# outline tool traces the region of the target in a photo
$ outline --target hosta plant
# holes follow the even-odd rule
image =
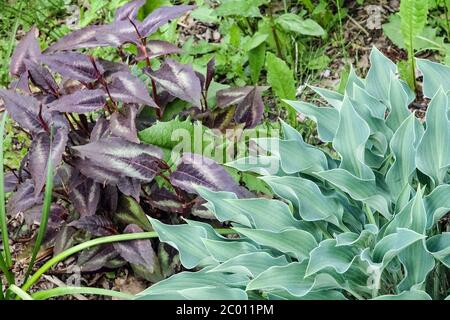
[[[199,186],[196,190],[208,201],[206,205],[219,221],[231,224],[235,234],[229,237],[217,233],[210,225],[189,219],[183,225],[171,226],[151,218],[152,224],[161,241],[170,244],[179,251],[181,263],[188,270],[154,285],[137,295],[137,299],[444,299],[449,295],[450,235],[447,214],[450,208],[450,178],[448,170],[450,163],[450,131],[449,112],[450,68],[425,60],[417,60],[417,65],[424,77],[423,84],[424,95],[430,99],[425,119],[420,119],[408,107],[414,99],[412,91],[398,76],[395,65],[374,47],[370,56],[371,66],[365,80],[351,72],[344,95],[320,88],[311,88],[327,102],[327,106],[317,106],[304,102],[286,101],[296,110],[317,123],[318,137],[330,147],[321,148],[306,144],[297,130],[282,122],[283,139],[266,138],[257,140],[258,145],[270,151],[272,155],[240,159],[229,164],[238,170],[257,172],[276,194],[276,199],[259,198],[239,199],[233,192],[215,191]],[[268,160],[279,164],[278,170],[267,170]]]
[[[173,59],[160,59],[180,52],[174,44],[150,38],[161,26],[191,10],[193,6],[160,7],[140,22],[137,18],[137,11],[146,1],[139,0],[128,3],[116,11],[114,22],[108,25],[94,25],[72,32],[41,52],[36,28],[32,28],[19,43],[11,58],[10,73],[15,78],[9,89],[0,89],[0,98],[5,108],[3,119],[10,115],[31,138],[30,148],[19,169],[5,174],[6,192],[14,191],[7,204],[6,212],[11,218],[21,214],[29,225],[40,223],[42,231],[36,240],[35,249],[44,241],[47,247],[53,246],[56,254],[91,237],[110,236],[122,233],[133,233],[152,230],[145,214],[161,217],[164,212],[168,220],[174,220],[177,215],[190,215],[191,209],[199,206],[192,183],[201,184],[210,188],[235,192],[246,198],[249,193],[234,182],[224,169],[212,161],[190,153],[184,154],[176,164],[169,162],[156,138],[149,144],[148,139],[155,138],[144,129],[138,138],[138,129],[154,126],[161,127],[166,114],[175,115],[169,108],[181,104],[183,108],[177,111],[187,118],[183,126],[193,127],[192,118],[203,119],[206,126],[222,126],[221,115],[226,113],[227,124],[239,124],[244,127],[253,127],[261,121],[263,112],[260,87],[226,88],[220,91],[211,89],[214,75],[214,60],[209,62],[204,75]],[[144,241],[123,245],[107,245],[83,251],[77,261],[83,271],[95,271],[103,267],[120,266],[127,262],[139,268],[147,279],[162,278],[150,241]],[[88,49],[105,46],[116,48],[123,61],[108,61],[90,54]],[[42,214],[44,188],[48,186],[49,168],[54,176],[53,186],[48,191],[51,205],[46,214]],[[2,223],[2,233],[7,265],[11,265],[5,219]]]

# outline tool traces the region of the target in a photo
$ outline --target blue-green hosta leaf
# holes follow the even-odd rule
[[[371,66],[368,72],[366,79],[366,90],[373,96],[379,99],[387,104],[389,103],[389,89],[391,77],[391,74],[396,74],[397,68],[395,64],[381,53],[376,47],[373,47],[370,56],[370,60]]]
[[[345,89],[345,93],[350,97],[353,97],[354,93],[354,87],[357,86],[364,88],[366,87],[365,80],[362,79],[357,75],[353,66],[351,66],[348,78]]]
[[[343,246],[365,246],[368,242],[373,240],[377,236],[379,231],[377,226],[371,224],[367,224],[364,229],[360,233],[348,232],[340,233],[335,236],[336,242],[336,247]]]
[[[295,296],[290,294],[285,291],[281,292],[273,292],[268,294],[269,300],[318,300],[322,301],[327,300],[348,300],[340,291],[334,290],[323,290],[321,291],[311,292],[301,297]]]
[[[337,243],[335,239],[328,239],[321,242],[318,247],[311,251],[310,258],[305,276],[309,276],[318,272],[326,268],[333,268],[337,272],[341,274],[346,272],[351,266],[354,260],[358,257],[360,250],[353,246],[336,246]]]
[[[309,86],[312,90],[318,94],[324,99],[333,107],[338,110],[340,110],[344,96],[344,95],[334,91],[326,89],[313,86]]]
[[[349,194],[353,199],[367,204],[378,211],[385,217],[389,219],[391,215],[389,208],[390,201],[384,190],[380,189],[376,184],[375,180],[366,180],[356,177],[347,171],[342,169],[333,169],[333,170],[318,172],[317,175],[323,179],[336,186],[343,191]]]
[[[312,291],[338,288],[340,287],[334,278],[327,274],[322,274],[315,277],[305,277],[307,261],[301,263],[295,262],[285,266],[275,266],[270,268],[248,283],[247,290],[261,290],[270,292],[285,291],[292,295],[299,297],[303,297]]]
[[[365,145],[369,137],[370,129],[368,125],[358,114],[355,110],[349,98],[344,98],[339,115],[339,125],[333,143],[333,147],[339,154],[341,158],[340,168],[362,179],[374,179],[374,175],[372,171],[364,162],[364,157]]]
[[[437,185],[442,183],[447,173],[447,169],[450,164],[450,144],[447,142],[450,141],[450,122],[448,119],[448,97],[441,88],[432,99],[427,109],[426,118],[427,127],[417,150],[416,158],[417,168],[431,178]]]
[[[339,113],[336,109],[328,107],[318,107],[309,103],[298,101],[293,101],[285,100],[285,102],[294,108],[298,112],[306,116],[316,122],[317,126],[318,134],[320,139],[325,142],[329,142],[333,141],[335,135],[337,130],[337,120],[339,116]]]
[[[446,92],[450,90],[450,67],[434,62],[428,60],[420,59],[416,59],[418,69],[422,72],[423,76],[423,92],[426,97],[431,98],[435,96],[441,86],[443,89]]]
[[[400,126],[406,118],[408,118],[411,114],[408,108],[410,102],[407,94],[403,88],[401,81],[394,75],[391,75],[391,79],[389,89],[389,103],[388,105],[390,109],[389,115],[387,116],[386,121],[387,126],[395,132]]]
[[[216,261],[220,262],[224,262],[232,258],[240,255],[257,251],[258,249],[257,247],[248,242],[240,241],[234,241],[212,240],[203,238],[202,240],[204,245],[209,253]]]
[[[262,246],[266,246],[287,254],[295,258],[300,261],[307,259],[311,250],[317,246],[317,243],[315,239],[309,232],[297,229],[289,229],[279,232],[275,232],[263,230],[240,228],[233,228],[238,232]]]
[[[279,157],[282,169],[285,173],[290,174],[301,172],[310,174],[316,171],[326,170],[328,167],[326,156],[321,150],[298,140],[281,140],[277,138],[259,138],[255,140],[258,145],[265,150],[271,152],[272,155]]]
[[[448,268],[450,268],[450,232],[446,232],[429,238],[426,242],[427,247],[429,251],[435,258],[441,262]]]
[[[194,220],[187,219],[183,219],[188,225],[198,227],[204,228],[207,234],[207,239],[216,240],[220,241],[227,240],[227,238],[221,235],[215,231],[215,230],[210,224]]]
[[[402,280],[397,287],[400,292],[420,286],[424,283],[428,274],[433,270],[435,263],[433,256],[427,251],[425,244],[425,240],[421,240],[414,243],[399,253],[399,259],[403,266],[405,270],[406,275]]]
[[[245,274],[250,277],[254,278],[269,268],[275,266],[283,266],[289,264],[285,256],[274,257],[266,252],[258,252],[248,253],[237,256],[230,259],[208,271],[209,272],[223,272],[230,273]]]
[[[380,119],[384,120],[385,116],[386,106],[376,98],[371,95],[367,90],[355,84],[353,87],[353,97],[351,97],[353,103],[357,102],[359,104],[365,105],[368,109],[371,116]],[[366,122],[369,120],[369,117],[364,117],[360,114]],[[359,112],[359,108],[355,108],[357,112]]]
[[[393,164],[386,175],[385,179],[393,195],[394,199],[397,199],[404,188],[410,182],[410,178],[416,167],[415,161],[416,153],[416,147],[421,138],[423,129],[421,125],[412,113],[408,118],[404,121],[395,133],[390,143],[390,147],[394,160]]]
[[[375,298],[372,300],[432,300],[432,299],[426,292],[419,290],[412,290],[408,291],[404,291],[397,295],[383,295]]]
[[[427,229],[429,229],[439,220],[446,214],[450,211],[450,185],[446,184],[445,185],[441,185],[436,188],[429,194],[425,197],[424,201],[427,214]]]
[[[338,226],[342,226],[342,219],[344,208],[334,197],[323,195],[318,186],[312,181],[299,177],[286,176],[284,177],[269,177],[271,176],[262,178],[272,189],[275,194],[282,198],[291,202],[293,206],[297,209],[300,217],[306,221],[327,221]]]
[[[182,225],[170,225],[164,224],[155,219],[149,218],[154,229],[157,233],[160,241],[167,243],[179,251],[181,262],[185,268],[191,269],[199,265],[208,265],[215,264],[212,260],[202,240],[208,236],[206,231],[201,227],[184,224]]]
[[[260,155],[254,156],[245,157],[226,163],[225,165],[233,168],[239,171],[247,171],[256,173],[263,176],[278,175],[279,172],[282,176],[283,175],[280,171],[280,161],[279,157],[273,156],[269,156]]]
[[[248,279],[245,275],[237,274],[229,274],[216,272],[212,273],[208,273],[204,270],[197,272],[184,272],[176,274],[169,278],[157,283],[136,295],[135,299],[141,300],[166,299],[172,300],[183,299],[189,299],[184,295],[184,290],[187,290],[186,296],[192,297],[193,293],[196,299],[200,299],[207,300],[209,295],[213,289],[217,291],[213,296],[220,299],[220,292],[224,289],[224,299],[230,298],[230,293],[234,293],[236,297],[236,293],[234,290],[230,291],[227,289],[235,289],[247,283]],[[207,288],[211,290],[206,290],[204,295],[200,293]],[[201,288],[201,290],[196,291],[197,288]],[[242,298],[241,294],[238,295]]]

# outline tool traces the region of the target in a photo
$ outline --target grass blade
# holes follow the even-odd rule
[[[7,111],[5,110],[2,117],[0,127],[0,160],[1,158],[0,165],[0,230],[1,228],[3,246],[5,262],[8,269],[12,265],[11,250],[10,252],[7,222],[5,205],[4,182],[4,167],[3,163],[4,155],[3,145],[5,124],[7,117]]]
[[[32,298],[36,300],[45,300],[50,298],[55,297],[66,295],[77,294],[85,294],[100,295],[114,297],[124,300],[131,300],[133,297],[133,295],[116,291],[98,288],[80,287],[57,287],[59,288],[54,288],[37,292],[32,295]]]
[[[52,148],[50,148],[47,165],[46,183],[45,185],[44,200],[41,217],[40,224],[37,236],[33,249],[32,254],[29,265],[27,271],[25,275],[24,282],[26,282],[34,265],[37,255],[39,251],[46,232],[52,199],[53,183],[53,167],[51,159],[52,159]],[[52,146],[52,141],[53,131],[50,138],[50,146]]]
[[[23,300],[34,300],[30,295],[20,288],[13,284],[7,289],[10,291],[14,293]]]

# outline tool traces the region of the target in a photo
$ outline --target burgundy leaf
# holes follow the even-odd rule
[[[151,199],[151,205],[156,208],[163,211],[177,213],[181,214],[185,212],[185,209],[182,202],[171,192],[170,192],[165,188],[159,188],[152,191],[150,195]]]
[[[151,34],[158,30],[161,26],[165,24],[170,20],[174,19],[180,16],[188,11],[196,8],[196,6],[190,5],[177,5],[179,6],[167,7],[161,7],[155,10],[149,15],[145,19],[140,26],[139,30],[142,36],[147,38]]]
[[[67,78],[84,82],[89,82],[97,80],[100,74],[103,74],[104,71],[100,64],[97,64],[97,68],[95,68],[90,57],[81,53],[71,52],[57,52],[59,53],[46,54],[41,56],[42,62],[50,67],[50,69],[58,73],[62,76]]]
[[[149,59],[151,59],[162,56],[167,55],[173,54],[177,54],[182,52],[180,48],[177,47],[177,46],[165,41],[157,40],[149,40],[148,42],[147,40],[146,51],[147,55]],[[144,60],[146,57],[144,52],[138,47],[139,51],[137,57],[136,55],[136,60],[141,61],[139,60]]]
[[[116,137],[111,137],[98,140],[82,146],[73,147],[80,155],[83,158],[87,158],[92,161],[108,170],[116,172],[121,176],[133,178],[148,182],[152,181],[155,175],[159,170],[159,161],[163,156],[162,151],[158,148],[150,145],[138,144],[130,142],[122,138]]]
[[[15,190],[15,189],[19,183],[18,177],[12,172],[6,172],[4,176],[4,192],[11,192]]]
[[[5,106],[11,116],[22,128],[30,130],[32,132],[40,132],[44,130],[42,125],[39,119],[39,101],[33,97],[29,96],[22,95],[5,89],[0,89],[0,97],[4,100]]]
[[[117,242],[113,244],[114,247],[125,260],[132,264],[140,265],[146,268],[151,273],[154,271],[156,256],[151,244],[150,240],[143,239],[141,240],[134,240],[121,242]],[[144,231],[140,227],[134,224],[129,224],[125,229],[123,233],[139,233]]]
[[[82,217],[78,220],[72,222],[68,225],[76,228],[84,230],[88,232],[94,236],[107,236],[117,234],[117,230],[116,230],[114,225],[111,220],[110,220],[105,217],[97,215],[88,215]]]
[[[18,188],[16,192],[12,194],[8,201],[7,206],[7,211],[10,216],[17,214],[19,212],[23,212],[32,207],[38,204],[42,204],[42,199],[41,195],[36,196],[34,190],[34,186],[33,181],[29,179],[21,183]]]
[[[217,101],[217,107],[223,108],[232,105],[236,105],[244,100],[245,98],[254,88],[253,86],[246,86],[244,87],[235,88],[231,88],[220,90],[218,91],[216,95]]]
[[[201,100],[201,84],[191,65],[184,65],[170,59],[167,59],[160,69],[154,72],[149,73],[152,78],[162,87],[170,93],[170,94],[183,100],[189,102],[195,106],[200,107],[201,105],[200,98]]]
[[[71,202],[75,209],[80,215],[80,217],[94,215],[97,209],[99,203],[100,197],[100,185],[91,179],[87,179],[71,189],[69,193],[69,197]]]
[[[53,229],[53,230],[61,227],[66,221],[68,217],[68,213],[67,209],[62,206],[58,204],[51,204],[48,222],[48,230]],[[28,225],[39,224],[40,222],[43,208],[42,204],[32,207],[24,212],[24,220]]]
[[[146,2],[146,0],[135,0],[127,3],[121,7],[116,10],[115,15],[115,21],[125,20],[132,19],[130,20],[135,20],[137,16],[139,10]]]
[[[139,143],[139,140],[137,136],[137,131],[135,123],[136,116],[137,112],[137,108],[131,105],[123,106],[123,111],[125,114],[120,113],[122,112],[116,112],[111,115],[110,122],[110,130],[112,134],[116,136],[125,138],[127,140],[132,142]]]
[[[106,138],[109,134],[109,128],[110,124],[108,120],[106,118],[102,117],[97,119],[97,121],[90,134],[90,141],[94,141],[98,140],[102,138]]]
[[[140,22],[134,20],[133,23],[127,19],[128,20],[124,20],[116,21],[109,25],[105,26],[105,28],[102,35],[96,36],[103,41],[107,42],[109,46],[117,47],[121,46],[126,43],[140,44],[141,42],[137,33],[136,28],[140,29],[139,28]]]
[[[113,98],[126,103],[135,103],[147,105],[157,108],[158,107],[149,94],[146,86],[140,79],[129,72],[118,72],[113,74],[112,79],[112,83],[109,87],[110,93]]]
[[[36,62],[32,61],[33,60],[26,59],[25,64],[31,79],[34,85],[38,87],[45,92],[56,94],[60,90],[56,82],[50,72],[45,68]]]
[[[19,43],[13,53],[11,58],[10,67],[10,72],[12,75],[19,76],[26,71],[25,63],[25,59],[30,59],[36,62],[41,54],[39,44],[37,40],[37,29],[33,26],[30,30]]]
[[[19,89],[20,90],[28,94],[32,94],[32,93],[29,86],[29,76],[27,72],[23,72],[25,73],[20,74],[19,78],[12,81],[11,82],[9,88]]]
[[[104,77],[108,77],[118,72],[129,72],[129,68],[126,64],[107,60],[101,58],[97,58],[96,60],[96,64],[100,66],[103,70],[103,73]]]
[[[133,197],[136,201],[139,201],[140,194],[141,188],[141,184],[139,180],[126,177],[125,177],[121,179],[120,179],[117,185],[118,188],[124,195]]]
[[[102,109],[106,102],[105,95],[104,91],[100,89],[90,90],[80,90],[68,95],[63,96],[60,98],[47,105],[47,107],[51,112],[56,111],[61,112],[80,113],[84,113],[96,111]]]
[[[253,89],[238,105],[235,112],[234,119],[236,123],[245,123],[245,128],[253,128],[262,121],[264,109],[264,104],[261,95],[261,90],[264,90],[264,87],[259,87],[255,86]]]
[[[30,147],[29,156],[29,169],[34,182],[35,190],[35,195],[39,194],[45,184],[47,170],[47,166],[50,153],[50,144],[52,157],[51,162],[54,169],[61,163],[62,155],[67,144],[68,136],[67,130],[60,128],[56,130],[51,143],[49,134],[45,132],[38,133],[33,140]]]
[[[182,189],[190,193],[196,193],[195,187],[199,185],[203,186],[215,191],[225,191],[234,192],[239,197],[247,197],[250,193],[235,183],[233,179],[226,170],[214,161],[210,159],[197,154],[188,153],[184,153],[176,169],[170,176],[170,180],[173,185]]]
[[[103,190],[102,195],[101,204],[102,202],[102,209],[103,207],[106,212],[112,213],[116,213],[117,212],[118,202],[118,197],[119,199],[117,187],[110,185],[106,185]]]
[[[106,266],[113,259],[119,256],[119,254],[116,250],[111,244],[106,244],[108,245],[99,246],[89,249],[83,250],[79,256],[77,263],[80,267],[81,271],[86,272],[93,272],[98,270]]]
[[[207,92],[212,81],[214,76],[215,68],[215,60],[213,57],[207,64],[206,78],[205,81],[204,86],[204,90]]]
[[[114,186],[118,184],[120,179],[120,173],[104,168],[104,166],[88,159],[78,159],[74,161],[75,167],[85,176],[94,180],[102,185],[114,185]]]
[[[103,46],[107,46],[108,42],[101,40],[101,36],[106,28],[105,26],[92,25],[72,32],[63,37],[44,51],[46,53],[50,53],[63,50],[71,50],[83,48],[87,48]]]
[[[75,243],[74,235],[75,235],[77,231],[75,228],[69,227],[66,225],[67,226],[63,226],[56,236],[55,239],[55,243],[54,247],[53,252],[54,255],[58,255],[60,253],[73,246]]]

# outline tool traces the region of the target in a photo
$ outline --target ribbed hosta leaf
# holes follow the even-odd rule
[[[125,103],[134,103],[147,105],[155,108],[159,108],[158,107],[149,94],[146,86],[140,79],[129,72],[122,72],[113,73],[112,82],[109,86],[110,93],[113,98]]]
[[[17,46],[12,54],[10,63],[9,70],[12,75],[19,76],[26,71],[25,59],[28,59],[36,62],[39,58],[41,54],[39,43],[36,37],[37,35],[37,29],[33,26],[22,39]]]
[[[234,228],[236,231],[262,246],[271,248],[284,253],[296,259],[301,262],[302,261],[309,258],[309,254],[317,245],[315,238],[310,233],[306,231],[295,229],[288,229],[280,232],[276,232],[254,229],[238,228]]]
[[[154,229],[158,234],[160,241],[164,242],[177,249],[180,255],[180,259],[183,266],[189,269],[193,268],[199,265],[203,266],[207,265],[216,264],[211,258],[202,240],[208,238],[207,232],[201,227],[184,224],[182,225],[170,225],[164,224],[155,219],[149,218]]]
[[[427,249],[435,258],[441,262],[448,268],[450,268],[450,232],[443,232],[443,233],[429,238],[426,242]]]
[[[439,220],[450,211],[450,185],[441,185],[434,189],[430,194],[425,197],[424,201],[427,214],[427,229],[429,229]]]
[[[375,47],[373,47],[370,56],[370,60],[371,66],[368,72],[366,79],[366,90],[373,96],[377,98],[386,103],[390,102],[389,101],[389,89],[391,77],[391,74],[395,74],[397,72],[397,68],[395,64],[387,58]]]
[[[171,59],[167,59],[160,69],[154,72],[150,72],[150,76],[162,87],[174,96],[190,103],[195,106],[201,107],[201,88],[200,81],[191,66],[181,64]]]
[[[430,103],[427,110],[426,117],[427,127],[417,149],[416,161],[418,169],[430,177],[434,181],[435,185],[441,184],[446,176],[448,167],[450,164],[450,144],[446,142],[450,140],[450,122],[448,118],[448,98],[444,91],[440,89],[433,98]]]
[[[73,113],[86,113],[96,111],[101,109],[106,105],[105,92],[99,88],[94,90],[83,90],[77,91],[71,94],[63,96],[60,98],[47,105],[50,111],[66,112]]]
[[[205,246],[212,258],[218,262],[224,262],[234,257],[244,254],[255,252],[259,250],[256,246],[248,242],[240,241],[224,241],[223,239],[219,240],[206,239],[202,239]]]
[[[408,105],[412,101],[408,100],[408,96],[404,89],[400,80],[393,75],[391,75],[391,78],[389,90],[389,101],[390,111],[388,116],[386,119],[386,125],[394,131],[397,130],[406,118],[410,117],[410,113],[408,109]]]
[[[338,124],[336,120],[339,118],[339,113],[336,109],[327,107],[318,107],[308,103],[303,102],[291,101],[285,101],[290,105],[297,111],[302,114],[310,118],[316,122],[320,139],[325,142],[331,142],[334,138],[337,130]]]
[[[319,94],[328,104],[338,110],[340,110],[344,97],[345,96],[340,93],[330,90],[323,88],[313,86],[309,85],[308,87],[312,89],[315,93]],[[303,102],[299,101],[300,105],[301,104],[306,102]]]
[[[85,145],[73,147],[83,158],[87,158],[105,169],[116,172],[121,176],[125,176],[148,182],[152,181],[156,173],[159,173],[158,159],[162,159],[162,152],[157,148],[153,146],[132,143],[127,141],[122,138],[113,137],[111,138],[103,138]]]
[[[287,259],[283,256],[276,257],[276,258],[265,252],[255,252],[240,255],[232,258],[208,271],[211,272],[221,272],[241,274],[245,274],[250,277],[254,278],[264,271],[273,266],[283,266],[288,264]]]
[[[89,56],[80,53],[72,52],[64,52],[62,53],[55,53],[42,55],[40,59],[43,63],[50,67],[51,70],[57,72],[62,76],[67,78],[84,82],[90,82],[98,79],[99,75],[103,73],[103,68],[97,63],[97,70],[94,66],[93,61]]]
[[[450,67],[445,65],[430,61],[422,59],[416,59],[418,68],[422,72],[423,76],[423,92],[426,97],[430,98],[434,97],[441,87],[446,92],[450,90]]]
[[[383,295],[375,298],[372,300],[431,300],[431,298],[426,292],[419,290],[413,290],[409,291],[405,291],[397,295]]]

